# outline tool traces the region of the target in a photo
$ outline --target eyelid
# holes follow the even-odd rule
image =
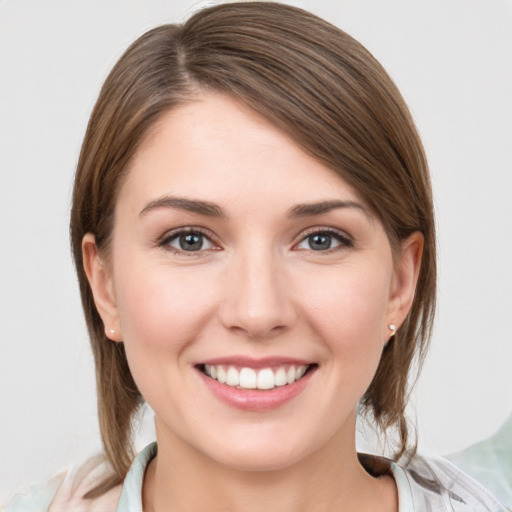
[[[340,245],[332,248],[327,249],[324,251],[314,251],[311,249],[312,252],[322,253],[327,253],[355,246],[354,245],[354,240],[352,236],[342,230],[331,227],[316,226],[305,230],[299,235],[299,240],[294,244],[293,248],[297,248],[298,245],[303,242],[309,237],[316,234],[325,234],[331,236],[341,243]],[[301,250],[308,250],[306,249],[298,249]]]
[[[155,245],[163,248],[177,254],[183,254],[187,256],[197,256],[207,251],[216,250],[220,250],[221,246],[216,236],[213,235],[210,231],[198,226],[182,226],[167,231],[157,239]],[[171,246],[170,242],[175,239],[184,234],[195,233],[200,234],[210,241],[214,248],[203,249],[196,251],[183,251]]]

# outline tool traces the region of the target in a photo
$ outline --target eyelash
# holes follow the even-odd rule
[[[172,252],[173,254],[189,256],[189,257],[198,256],[206,250],[219,250],[219,244],[215,242],[213,236],[209,233],[200,228],[194,227],[188,227],[186,228],[179,228],[171,232],[167,232],[162,238],[158,240],[156,245],[163,248],[168,251]],[[203,244],[206,239],[213,247],[206,249],[201,248],[201,249],[194,251],[188,251],[176,248],[169,244],[174,241],[185,235],[200,235],[203,239]]]
[[[156,245],[177,255],[198,256],[205,251],[219,250],[219,245],[214,239],[211,234],[200,228],[191,227],[179,228],[165,234],[162,238],[158,240]],[[339,231],[329,228],[314,228],[302,235],[300,241],[293,246],[295,248],[312,237],[322,235],[335,239],[340,244],[334,247],[330,247],[324,250],[317,250],[310,248],[304,249],[313,253],[321,253],[326,254],[353,247],[354,243],[351,237]],[[213,247],[205,249],[201,248],[197,250],[187,251],[182,249],[178,249],[169,244],[187,234],[196,235],[200,235],[203,239],[208,241]]]
[[[334,229],[330,228],[314,228],[304,234],[298,244],[295,245],[295,247],[302,243],[306,241],[310,238],[314,236],[323,235],[334,238],[340,244],[334,247],[330,247],[324,250],[315,250],[311,248],[307,249],[311,252],[316,253],[330,254],[334,252],[350,248],[354,246],[354,243],[351,237],[344,233]]]

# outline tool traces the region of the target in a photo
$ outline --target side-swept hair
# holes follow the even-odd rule
[[[131,45],[114,67],[105,82],[91,116],[77,167],[70,224],[72,245],[84,309],[95,360],[100,428],[106,456],[114,471],[114,476],[93,492],[99,494],[122,481],[133,458],[131,427],[133,418],[143,401],[130,372],[122,343],[114,343],[107,339],[83,267],[81,244],[85,233],[94,233],[100,251],[107,255],[113,225],[116,199],[129,162],[148,131],[164,113],[205,91],[221,92],[239,99],[286,133],[307,153],[337,173],[356,190],[381,221],[397,258],[401,241],[417,230],[424,235],[424,252],[414,301],[408,317],[384,350],[376,375],[361,401],[361,407],[383,431],[394,426],[398,432],[398,457],[408,449],[408,429],[404,412],[409,390],[409,373],[414,360],[421,366],[430,335],[435,308],[436,270],[435,234],[430,181],[424,151],[409,111],[397,88],[382,67],[363,46],[341,30],[304,10],[272,2],[242,2],[215,6],[199,11],[182,25],[164,25],[149,31]]]

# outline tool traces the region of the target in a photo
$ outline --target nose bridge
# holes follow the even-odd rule
[[[225,299],[223,311],[223,322],[229,329],[242,332],[252,338],[270,337],[290,326],[295,317],[293,305],[287,293],[286,280],[286,272],[283,271],[281,258],[276,254],[268,240],[264,241],[253,239],[244,249],[236,252],[230,265],[229,282],[226,287],[228,295]]]

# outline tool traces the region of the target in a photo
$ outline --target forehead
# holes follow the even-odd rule
[[[328,198],[360,199],[357,193],[339,175],[308,155],[285,133],[275,127],[267,120],[241,102],[226,95],[210,93],[201,95],[163,115],[144,139],[129,165],[127,178],[122,188],[120,196],[155,197],[164,194],[176,194],[194,196],[215,196],[219,200],[241,196],[244,191],[268,200],[273,199],[284,203],[295,198],[302,201],[308,196],[311,200]]]

